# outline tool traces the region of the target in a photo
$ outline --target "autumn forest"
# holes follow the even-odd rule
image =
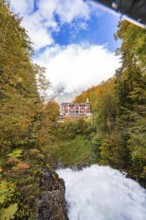
[[[44,173],[44,169],[52,170],[59,166],[83,166],[92,164],[107,165],[118,170],[126,172],[128,176],[136,180],[144,187],[146,187],[146,30],[125,21],[119,23],[118,30],[115,34],[115,40],[120,39],[122,43],[120,48],[116,52],[121,61],[121,66],[116,72],[114,77],[94,87],[90,88],[82,93],[73,100],[76,102],[85,102],[88,97],[92,105],[93,118],[90,120],[82,118],[78,120],[67,121],[63,123],[58,123],[57,118],[59,114],[59,104],[54,101],[45,101],[45,91],[52,85],[45,77],[45,68],[37,65],[32,62],[33,50],[30,40],[25,30],[20,25],[22,18],[10,11],[9,5],[6,5],[5,0],[0,0],[0,219],[4,220],[17,219],[34,219],[35,207],[35,201],[41,194],[40,183]]]

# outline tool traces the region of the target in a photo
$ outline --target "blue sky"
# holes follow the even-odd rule
[[[46,67],[46,76],[52,83],[52,87],[48,92],[48,98],[52,95],[56,96],[59,101],[67,101],[72,99],[75,95],[88,88],[96,85],[114,75],[116,69],[120,66],[119,61],[119,57],[115,56],[115,50],[120,46],[120,42],[116,42],[114,39],[114,34],[117,30],[117,25],[120,17],[112,13],[97,4],[95,4],[91,1],[75,0],[18,0],[20,1],[11,0],[11,7],[13,11],[23,16],[22,26],[26,29],[34,47],[35,53],[33,60],[40,65]]]
[[[83,20],[78,20],[74,21],[72,25],[65,24],[61,26],[61,31],[57,32],[53,32],[53,38],[55,42],[61,45],[76,44],[82,44],[82,42],[87,42],[93,45],[106,45],[106,46],[110,51],[114,52],[120,45],[120,43],[115,41],[114,37],[114,33],[116,33],[117,29],[117,24],[119,20],[118,16],[113,15],[113,14],[108,12],[101,9],[101,15],[99,16],[92,14],[88,22],[85,24]],[[81,23],[82,21],[85,26],[82,27],[78,26],[78,23]]]

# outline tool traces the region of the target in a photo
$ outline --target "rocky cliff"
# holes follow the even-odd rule
[[[41,194],[40,198],[36,201],[36,215],[35,220],[68,220],[67,213],[67,206],[64,195],[65,195],[65,188],[64,181],[58,177],[58,175],[53,171],[48,172],[48,171],[45,170],[43,178],[41,184]]]

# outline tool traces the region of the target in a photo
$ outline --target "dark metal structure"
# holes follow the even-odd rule
[[[125,15],[131,19],[132,19],[138,23],[146,27],[146,0],[94,0],[94,1],[102,4],[120,13]]]

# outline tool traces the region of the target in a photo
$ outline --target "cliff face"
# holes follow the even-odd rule
[[[64,195],[65,195],[65,188],[64,181],[58,177],[58,175],[53,171],[50,172],[46,171],[45,172],[44,177],[43,177],[41,185],[41,194],[40,198],[36,201],[36,213],[35,220],[68,220],[67,213],[67,206]]]

